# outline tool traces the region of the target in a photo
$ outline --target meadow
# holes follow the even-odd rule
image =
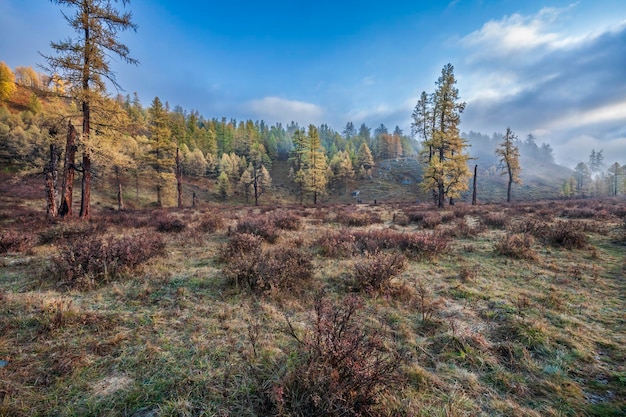
[[[193,209],[96,210],[90,221],[46,219],[40,195],[13,196],[5,183],[0,209],[0,415],[5,416],[524,416],[617,416],[626,414],[626,337],[624,324],[626,301],[626,204],[623,199],[538,201],[512,204],[458,204],[443,210],[417,203],[239,206],[204,203]]]

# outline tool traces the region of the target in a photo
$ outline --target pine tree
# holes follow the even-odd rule
[[[517,137],[511,129],[508,126],[502,141],[494,153],[500,157],[499,160],[501,164],[502,175],[508,175],[507,198],[507,202],[511,202],[511,191],[512,183],[521,184],[521,180],[519,176],[521,169],[519,160],[520,156],[518,147],[515,143]]]
[[[325,194],[328,182],[327,169],[327,163],[324,149],[321,145],[319,134],[317,128],[313,125],[309,125],[307,137],[307,148],[305,156],[305,173],[304,180],[305,190],[313,194],[313,203],[317,205],[318,197]]]
[[[424,141],[424,161],[426,165],[421,186],[424,191],[435,191],[437,204],[441,209],[444,205],[445,200],[448,196],[452,204],[452,199],[458,197],[461,192],[468,189],[468,181],[470,174],[467,164],[469,157],[465,152],[467,145],[466,141],[460,137],[458,127],[460,123],[460,115],[465,107],[465,103],[459,101],[458,90],[455,86],[454,68],[450,63],[442,68],[442,73],[436,84],[437,88],[433,97],[430,114],[432,118],[432,130],[428,139]]]
[[[174,166],[174,161],[175,147],[171,140],[171,131],[169,127],[169,119],[166,109],[159,98],[155,97],[150,108],[148,110],[150,121],[149,127],[151,150],[149,157],[150,166],[155,170],[155,176],[157,199],[157,205],[162,207],[162,192],[167,182],[171,177],[172,169]]]

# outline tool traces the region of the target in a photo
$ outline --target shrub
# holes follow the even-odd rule
[[[534,240],[532,235],[525,233],[521,233],[519,234],[508,234],[504,236],[495,244],[494,249],[495,253],[505,256],[518,259],[536,259],[536,254],[532,247],[534,243]]]
[[[257,217],[248,219],[238,222],[236,230],[239,233],[246,233],[256,235],[262,238],[269,243],[274,243],[278,238],[278,231],[273,222],[265,217]]]
[[[336,232],[330,230],[326,230],[314,241],[313,246],[317,248],[319,254],[326,257],[333,258],[343,258],[351,256],[356,251],[355,244],[355,236],[347,230]]]
[[[406,233],[400,243],[399,248],[404,251],[407,256],[419,259],[432,259],[447,252],[450,241],[450,238],[440,233]]]
[[[83,238],[88,239],[93,236],[102,234],[108,229],[108,225],[106,221],[101,221],[91,220],[87,222],[83,221],[72,220],[68,221],[62,221],[47,229],[43,230],[39,233],[39,240],[41,244],[53,243],[62,240]]]
[[[424,228],[430,229],[434,229],[437,225],[441,224],[443,219],[442,218],[441,214],[437,212],[428,212],[423,215],[423,217],[421,221],[423,225]]]
[[[348,297],[338,304],[333,304],[319,296],[315,304],[315,315],[311,327],[299,335],[289,321],[290,334],[297,343],[296,351],[290,356],[292,364],[268,395],[280,415],[294,415],[306,417],[321,416],[376,416],[380,415],[375,406],[386,392],[399,389],[401,382],[398,370],[403,361],[402,356],[385,348],[385,341],[382,333],[378,329],[365,328],[363,322],[356,316],[362,304],[357,297]]]
[[[300,217],[293,213],[289,212],[280,212],[282,213],[277,213],[272,216],[272,221],[276,227],[282,230],[286,230],[295,231],[300,229],[302,224]]]
[[[222,258],[227,262],[224,271],[229,280],[238,287],[241,286],[247,290],[257,293],[269,292],[276,290],[295,290],[312,276],[312,264],[310,255],[296,248],[275,248],[268,250],[262,250],[262,240],[259,236],[248,234],[238,234],[233,237],[224,250]]]
[[[165,245],[159,235],[149,234],[143,234],[134,236],[112,239],[108,241],[96,236],[90,238],[70,240],[60,247],[58,256],[52,259],[54,267],[61,284],[71,287],[89,287],[98,282],[115,278],[123,271],[135,268],[151,258],[164,254]]]
[[[395,252],[389,253],[375,252],[370,254],[366,254],[363,258],[356,260],[354,267],[353,278],[358,289],[367,292],[374,292],[383,291],[389,284],[390,280],[400,274],[406,267],[406,257],[400,253]]]
[[[569,249],[582,249],[586,247],[588,243],[588,239],[579,223],[563,221],[558,221],[549,227],[546,233],[545,240],[550,244],[554,246],[560,246]]]
[[[382,221],[378,215],[379,214],[362,211],[351,211],[345,210],[338,213],[336,221],[344,225],[352,227],[361,227],[366,226],[377,223],[382,223]]]
[[[11,230],[6,230],[0,233],[0,254],[10,252],[24,252],[30,250],[35,245],[36,241],[35,235],[31,233],[20,231],[9,229]]]
[[[503,213],[494,213],[490,212],[482,216],[482,223],[487,226],[492,228],[499,229],[504,229],[509,223],[509,218]]]
[[[156,221],[156,230],[163,233],[180,233],[186,228],[186,224],[181,220],[176,218],[172,218],[168,216],[159,217]]]
[[[410,220],[408,216],[404,213],[399,212],[401,213],[394,213],[393,218],[393,223],[402,226],[407,226],[410,224]]]
[[[224,226],[224,220],[220,214],[215,213],[204,214],[201,220],[199,227],[202,232],[207,233],[213,233]]]

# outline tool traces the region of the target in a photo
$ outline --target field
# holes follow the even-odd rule
[[[204,203],[195,209],[159,209],[122,212],[98,210],[90,221],[45,219],[39,194],[17,196],[4,185],[0,209],[0,416],[293,416],[478,416],[617,416],[626,414],[626,203],[623,199],[532,202],[508,205],[459,205],[439,211],[428,205],[406,203],[313,206],[233,206]]]

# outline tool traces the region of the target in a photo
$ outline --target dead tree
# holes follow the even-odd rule
[[[477,166],[479,165],[475,165],[474,171],[473,182],[472,204],[472,205],[476,205],[477,201],[477,187],[476,189],[477,181]]]
[[[71,121],[69,121],[64,162],[63,177],[61,192],[61,200],[58,212],[59,217],[72,216],[73,184],[74,184],[75,168],[75,155],[77,150],[76,141],[76,137],[77,133]]]

